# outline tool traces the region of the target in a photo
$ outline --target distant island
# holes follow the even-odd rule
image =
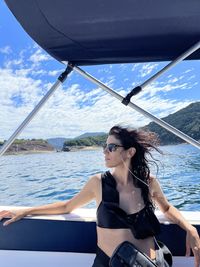
[[[9,147],[5,154],[20,154],[39,153],[43,153],[54,152],[57,150],[45,140],[41,139],[27,139],[29,140],[21,139],[16,139],[13,144]],[[3,145],[3,142],[1,142],[0,145]]]
[[[101,146],[106,142],[107,134],[102,132],[95,132],[93,133],[86,133],[75,138],[51,138],[46,140],[40,139],[33,139],[29,140],[21,139],[17,139],[11,146],[6,153],[7,154],[32,153],[40,153],[64,151],[64,152],[73,151],[84,149],[92,149],[97,148]],[[165,121],[183,132],[196,140],[200,140],[200,102],[195,102],[184,108],[166,117],[161,119]],[[160,145],[174,145],[184,143],[184,141],[178,137],[153,122],[139,129],[147,131],[155,132],[158,136],[160,140]],[[4,144],[1,141],[0,146]]]

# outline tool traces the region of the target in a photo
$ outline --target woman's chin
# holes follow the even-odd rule
[[[105,166],[109,168],[112,168],[113,166],[110,162],[106,161],[105,162]]]

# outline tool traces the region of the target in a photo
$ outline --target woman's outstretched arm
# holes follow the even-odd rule
[[[197,231],[195,227],[190,224],[182,215],[179,210],[169,203],[162,190],[159,183],[155,178],[151,177],[151,180],[149,188],[150,188],[150,193],[152,198],[156,203],[159,208],[165,215],[170,220],[174,223],[178,225],[183,229],[186,231],[186,256],[190,256],[190,250],[192,249],[195,259],[195,267],[200,267],[200,239]]]
[[[92,176],[89,180],[85,185],[81,191],[71,199],[66,201],[60,202],[39,206],[23,209],[8,210],[2,211],[0,213],[0,221],[5,218],[9,218],[3,225],[5,226],[17,221],[26,216],[31,215],[45,215],[60,214],[69,213],[73,210],[86,204],[96,197],[96,189],[97,183],[99,179],[97,176]]]

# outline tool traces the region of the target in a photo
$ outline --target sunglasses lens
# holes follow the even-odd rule
[[[110,152],[112,152],[116,151],[117,146],[114,144],[104,144],[103,146],[103,150],[107,150],[106,149]]]
[[[116,149],[116,145],[114,144],[110,144],[106,147],[108,147],[109,152],[114,152]]]

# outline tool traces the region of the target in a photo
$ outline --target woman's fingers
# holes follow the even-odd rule
[[[195,259],[195,267],[200,267],[200,244],[199,246],[195,246],[192,250],[193,250],[193,252]]]
[[[4,210],[0,212],[0,221],[5,218],[8,218],[13,216],[13,212],[9,211],[6,211]]]
[[[195,263],[194,266],[196,267],[200,267],[200,239],[197,231],[196,228],[193,227],[190,231],[187,232],[186,241],[186,253],[188,250],[188,245],[190,245],[190,249],[191,248],[195,259]]]
[[[14,218],[10,219],[3,223],[3,226],[6,226],[12,223],[17,221],[17,217],[12,217]]]
[[[4,219],[12,218],[3,223],[3,226],[6,226],[13,222],[17,221],[19,219],[17,215],[11,211],[1,211],[0,214],[0,222],[3,218]]]
[[[189,257],[191,253],[190,245],[186,243],[186,256]]]
[[[186,256],[189,257],[191,253],[191,248],[190,243],[189,236],[187,233],[186,240]]]

